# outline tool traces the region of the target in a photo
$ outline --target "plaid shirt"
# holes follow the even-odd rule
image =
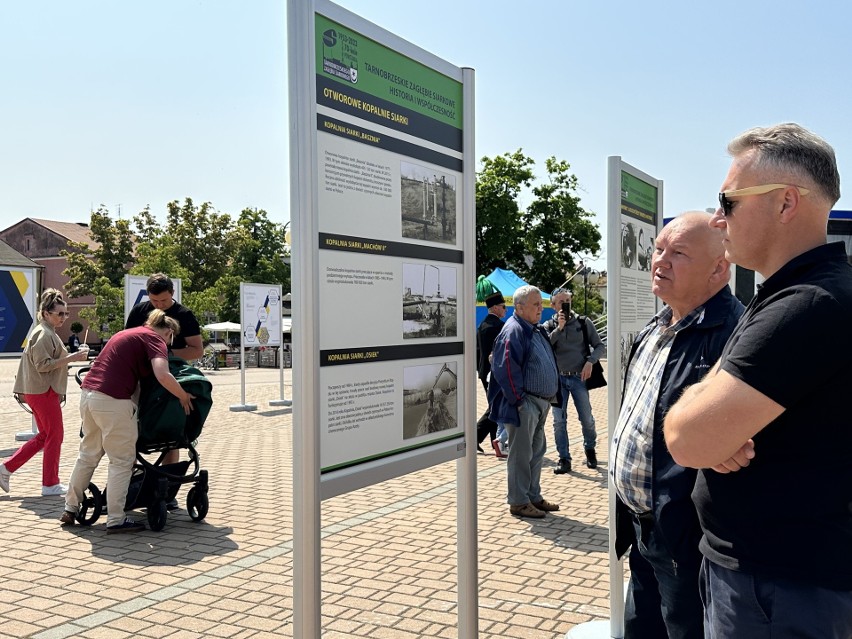
[[[674,338],[678,332],[702,318],[704,309],[703,305],[695,309],[671,327],[672,312],[668,305],[662,309],[640,334],[636,351],[627,371],[625,392],[610,451],[610,473],[618,496],[633,511],[641,514],[652,510],[652,452],[654,436],[654,419],[661,381]]]

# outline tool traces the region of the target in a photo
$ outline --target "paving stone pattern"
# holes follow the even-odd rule
[[[292,469],[292,409],[269,406],[269,401],[281,398],[278,369],[247,369],[245,402],[258,404],[257,412],[231,412],[228,406],[241,403],[240,372],[235,370],[212,371],[214,405],[197,448],[210,477],[210,511],[204,522],[192,522],[184,509],[170,515],[164,531],[106,536],[104,515],[92,527],[59,527],[63,499],[40,497],[41,454],[11,476],[11,494],[0,493],[0,637],[118,639],[137,637],[181,639],[215,637],[238,639],[293,636]],[[322,623],[324,639],[365,638],[384,639],[457,638],[456,463],[452,462],[327,500],[322,505]],[[606,468],[606,391],[597,389],[591,395],[599,431],[598,470],[585,469],[577,417],[568,421],[575,472],[560,476],[551,474],[557,458],[548,423],[549,447],[542,478],[545,497],[561,504],[561,510],[540,521],[511,518],[506,503],[505,463],[492,454],[478,455],[479,638],[560,639],[576,624],[609,616]],[[31,421],[11,396],[18,359],[0,359],[0,459],[6,459],[19,445],[14,434],[31,429]],[[79,387],[69,378],[60,477],[67,482],[75,460],[79,438]],[[106,482],[106,459],[92,480],[102,488]],[[284,395],[290,398],[290,370],[285,370]],[[477,382],[479,413],[485,406],[484,394]],[[130,516],[145,519],[144,511],[134,511]]]

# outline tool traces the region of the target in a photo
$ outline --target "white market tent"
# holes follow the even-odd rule
[[[217,322],[219,323],[214,323],[203,326],[204,329],[209,331],[226,332],[240,332],[241,328],[239,324],[232,322]]]

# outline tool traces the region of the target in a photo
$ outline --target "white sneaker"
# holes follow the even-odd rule
[[[42,486],[42,496],[62,496],[66,495],[68,488],[66,485],[60,483],[52,486]]]
[[[6,467],[5,464],[0,464],[0,487],[4,492],[8,493],[10,489],[10,485],[9,483],[11,474]]]

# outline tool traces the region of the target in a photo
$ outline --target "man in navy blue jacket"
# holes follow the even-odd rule
[[[507,463],[508,499],[511,514],[518,517],[543,518],[546,513],[558,510],[559,506],[544,499],[541,493],[540,476],[546,445],[544,426],[552,402],[559,400],[559,378],[554,355],[547,335],[539,324],[543,308],[540,290],[529,285],[518,288],[513,296],[514,312],[496,339],[492,351],[491,381],[487,387],[491,419],[505,426],[509,435],[509,454]]]
[[[633,344],[626,372],[624,398],[610,449],[610,472],[617,493],[616,524],[616,551],[620,557],[632,545],[629,560],[631,572],[625,611],[625,639],[664,637],[684,639],[703,639],[703,609],[698,587],[701,556],[698,548],[701,530],[691,496],[698,471],[675,464],[664,443],[663,420],[668,410],[686,387],[698,382],[718,359],[744,308],[729,290],[730,266],[724,256],[721,233],[709,226],[710,214],[689,211],[671,221],[657,237],[651,264],[652,292],[667,305],[651,320]]]

